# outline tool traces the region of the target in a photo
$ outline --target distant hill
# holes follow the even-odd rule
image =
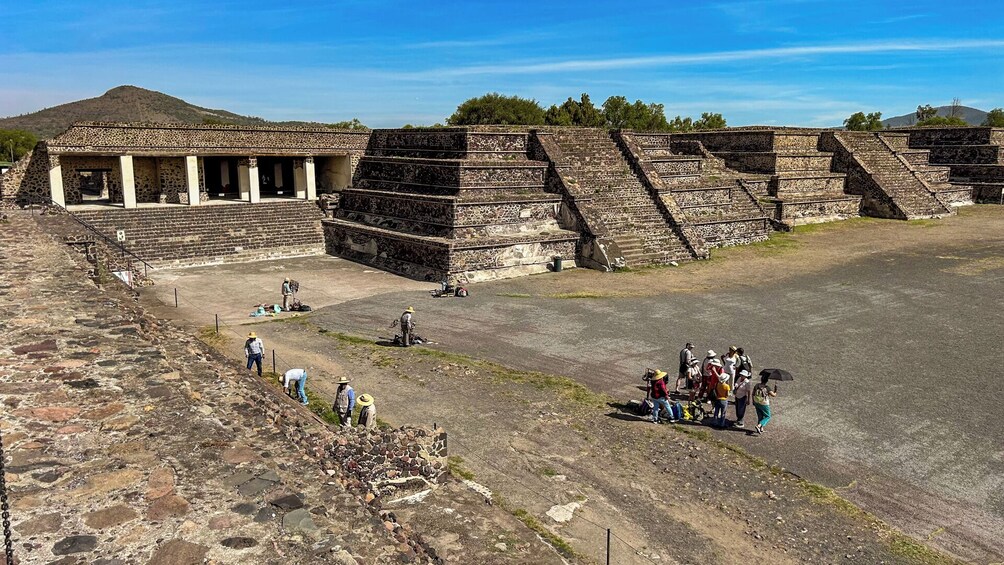
[[[961,116],[969,125],[981,125],[986,118],[987,112],[975,108],[964,106],[958,106],[961,111]],[[915,112],[886,119],[881,122],[885,128],[911,126],[917,122]],[[937,115],[946,117],[950,115],[951,110],[951,106],[941,106],[937,108]]]
[[[119,86],[108,91],[101,96],[60,105],[17,117],[0,118],[0,129],[19,129],[31,132],[41,139],[50,138],[63,131],[73,123],[79,121],[140,122],[159,122],[201,124],[208,120],[241,125],[304,125],[309,122],[269,122],[261,118],[240,115],[228,111],[199,107],[180,99],[162,93],[133,86]]]

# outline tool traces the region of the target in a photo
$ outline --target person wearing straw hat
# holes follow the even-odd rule
[[[257,364],[257,373],[260,378],[262,375],[262,364],[264,348],[262,340],[257,337],[256,333],[252,331],[248,335],[244,348],[245,355],[247,360],[247,370],[250,371],[253,365]]]
[[[376,410],[373,397],[368,394],[363,394],[358,397],[358,405],[362,407],[358,419],[357,427],[368,428],[372,428],[376,426]]]
[[[351,417],[356,401],[355,393],[347,377],[343,376],[337,381],[338,387],[332,409],[337,415],[342,427],[352,427]]]
[[[295,383],[298,396],[301,404],[306,406],[309,402],[305,393],[305,383],[307,379],[307,372],[303,369],[294,368],[286,371],[283,377],[283,387],[288,393],[293,383]]]
[[[659,416],[661,408],[666,410],[672,420],[673,414],[668,401],[669,395],[666,384],[666,378],[667,374],[665,371],[657,370],[651,380],[652,387],[651,394],[651,399],[653,403],[652,423],[660,423]]]
[[[412,332],[415,326],[415,323],[413,319],[413,315],[415,311],[413,307],[409,306],[404,312],[400,318],[400,325],[402,333],[402,346],[408,347],[412,345]]]

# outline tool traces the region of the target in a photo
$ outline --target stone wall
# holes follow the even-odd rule
[[[369,141],[370,132],[335,130],[326,128],[169,124],[136,124],[80,122],[47,142],[51,152],[62,154],[82,152],[142,155],[146,154],[182,156],[189,155],[319,155],[357,152],[361,154]]]
[[[37,204],[48,204],[51,200],[51,196],[49,184],[49,170],[60,163],[57,156],[50,156],[43,141],[16,162],[8,171],[0,176],[0,201],[22,206],[32,203]]]
[[[84,178],[80,175],[80,170],[88,170],[101,169],[107,171],[105,175],[108,189],[108,197],[110,201],[119,203],[123,202],[121,168],[119,158],[110,156],[64,156],[60,155],[59,160],[62,173],[64,196],[67,205],[78,204],[83,202],[81,187]],[[46,188],[48,193],[48,179],[46,178]],[[139,191],[137,182],[137,202],[139,195]],[[134,160],[134,171],[138,163]]]

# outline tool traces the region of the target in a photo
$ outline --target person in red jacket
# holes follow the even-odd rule
[[[666,383],[666,379],[667,373],[657,369],[651,381],[652,385],[651,396],[653,402],[652,423],[659,423],[660,408],[665,409],[669,414],[672,420],[672,411],[668,403],[669,395]]]

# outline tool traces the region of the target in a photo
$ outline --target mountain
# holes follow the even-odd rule
[[[211,109],[196,106],[185,101],[159,92],[128,85],[113,88],[101,96],[60,105],[17,117],[0,118],[0,129],[19,129],[31,132],[41,139],[50,138],[63,131],[74,122],[81,121],[135,122],[159,122],[201,124],[207,120],[242,125],[279,125],[256,117],[244,116],[223,110]],[[285,125],[300,124],[305,122],[281,122]]]
[[[986,118],[987,112],[975,108],[964,106],[958,106],[961,112],[961,116],[969,125],[981,125]],[[881,122],[885,128],[912,126],[917,122],[915,113],[907,114],[886,119]],[[952,106],[941,106],[937,108],[937,115],[946,117],[950,115]]]

